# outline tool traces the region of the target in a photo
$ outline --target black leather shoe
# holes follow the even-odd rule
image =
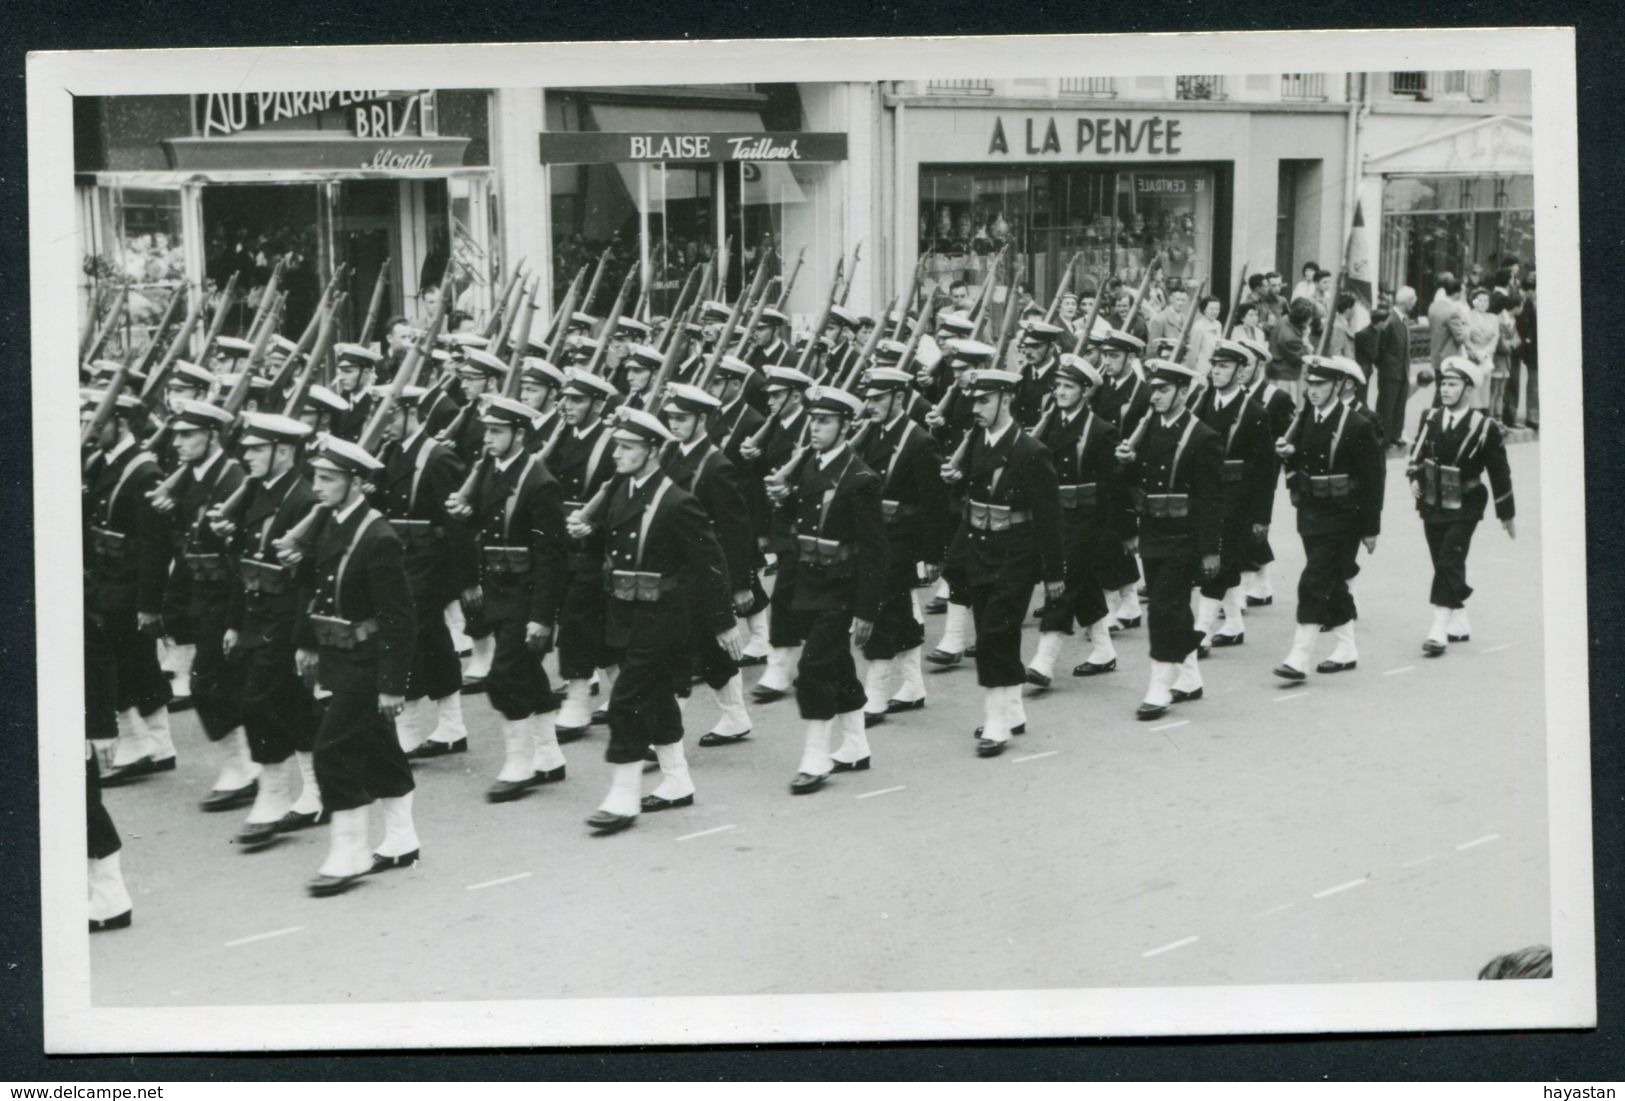
[[[964,651],[964,656],[967,657],[974,658],[977,653],[977,647],[975,643],[967,645]]]
[[[1306,680],[1307,674],[1283,662],[1272,671],[1274,675],[1283,679],[1294,682],[1300,682]]]
[[[762,577],[774,576],[778,571],[778,564],[776,560],[763,566],[760,572]]]
[[[1197,648],[1197,655],[1199,660],[1204,659],[1210,656],[1212,647],[1211,642],[1201,642]]]
[[[591,725],[607,725],[609,721],[609,714],[607,709],[600,708],[594,710],[591,716]]]
[[[374,874],[389,870],[408,867],[418,862],[420,858],[420,852],[417,848],[406,853],[396,856],[387,856],[374,852],[372,856],[372,862],[369,874]]]
[[[445,755],[463,753],[467,752],[467,741],[466,736],[449,743],[428,739],[406,754],[408,760],[419,760],[432,758]]]
[[[117,787],[158,771],[156,762],[149,756],[140,758],[126,765],[111,768],[102,774],[100,781],[102,787]],[[167,759],[173,769],[174,757]]]
[[[1199,687],[1189,692],[1175,688],[1171,690],[1171,698],[1174,703],[1178,703],[1199,700],[1203,697],[1204,687]]]
[[[1447,641],[1450,643],[1458,643],[1470,641],[1470,634],[1447,634]]]
[[[644,796],[641,800],[641,809],[645,812],[655,812],[669,809],[687,807],[693,805],[694,801],[693,793],[673,800],[669,800],[653,794]]]
[[[574,727],[556,726],[555,731],[556,740],[561,744],[566,744],[586,737],[590,729],[586,726]]]
[[[106,919],[89,919],[89,932],[93,933],[120,929],[129,927],[132,922],[133,910],[127,910],[122,913]]]
[[[1218,634],[1212,635],[1211,644],[1213,648],[1220,648],[1244,645],[1245,631],[1234,635]]]
[[[924,612],[931,615],[944,614],[948,608],[949,602],[945,597],[935,597],[928,602],[924,608]]]
[[[493,783],[486,791],[485,798],[487,802],[500,803],[517,800],[527,793],[535,782],[534,774],[528,779],[517,781],[509,781],[499,780]]]
[[[751,693],[754,702],[763,703],[770,703],[786,697],[789,691],[758,685],[752,688]]]
[[[893,699],[888,701],[886,709],[887,714],[893,714],[925,709],[926,699],[922,697],[916,700],[908,701]]]
[[[868,771],[870,767],[870,757],[866,756],[857,761],[849,763],[837,760],[833,761],[832,774],[838,773]]]
[[[1426,657],[1436,657],[1441,656],[1446,653],[1447,646],[1432,639],[1425,639],[1422,645],[1422,651]]]
[[[345,892],[361,881],[362,875],[338,876],[319,874],[307,882],[307,891],[314,897],[327,897]]]
[[[792,795],[801,795],[811,793],[822,787],[828,778],[828,774],[815,775],[806,773],[798,773],[788,786]]]
[[[534,784],[540,785],[561,782],[566,778],[566,765],[561,765],[551,770],[539,770],[535,772],[532,779]]]
[[[483,693],[486,689],[486,678],[483,677],[464,680],[461,686],[460,694],[478,694]]]
[[[767,660],[766,655],[741,655],[737,663],[740,668],[743,668],[760,665],[765,665]]]
[[[1320,662],[1316,668],[1317,673],[1329,674],[1352,670],[1357,667],[1357,661],[1340,662],[1327,659]]]
[[[1007,741],[997,741],[979,737],[977,741],[976,750],[977,757],[986,758],[995,757],[1003,753],[1008,743]]]
[[[1052,677],[1044,675],[1029,667],[1025,671],[1025,679],[1026,683],[1042,689],[1046,689],[1050,687],[1052,682]]]
[[[1094,663],[1086,661],[1074,667],[1073,675],[1077,677],[1095,676],[1115,671],[1117,667],[1117,660],[1115,657],[1104,663]]]
[[[235,838],[236,844],[247,850],[258,850],[277,839],[277,822],[265,822],[263,823],[248,823],[241,827]]]
[[[887,712],[872,713],[864,710],[864,726],[868,728],[886,723],[887,718]]]
[[[939,648],[931,650],[924,659],[932,664],[947,667],[951,667],[959,665],[965,656],[965,652],[950,652]]]
[[[237,808],[253,801],[257,794],[258,786],[256,780],[241,788],[228,791],[214,790],[200,802],[200,808],[206,812],[220,812]]]
[[[184,697],[174,697],[167,703],[166,710],[171,713],[182,712],[193,709],[193,701],[191,696]]]
[[[698,744],[703,747],[712,747],[737,743],[749,737],[750,731],[735,735],[725,735],[712,731],[703,735],[698,739]]]
[[[276,829],[280,832],[294,832],[328,822],[325,809],[311,813],[301,813],[289,810],[276,824]]]
[[[1140,721],[1148,721],[1162,717],[1168,713],[1168,705],[1158,705],[1142,702],[1136,710],[1136,718]]]
[[[1115,626],[1119,629],[1124,630],[1132,629],[1140,627],[1143,621],[1143,616],[1136,616],[1131,619],[1117,619]]]
[[[624,830],[634,825],[637,819],[637,815],[618,815],[604,811],[597,811],[586,820],[586,824],[600,835],[607,835]]]
[[[1249,595],[1245,597],[1245,605],[1248,607],[1261,607],[1273,605],[1273,595],[1264,597]]]

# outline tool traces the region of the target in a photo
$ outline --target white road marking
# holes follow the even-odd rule
[[[1413,665],[1401,667],[1382,672],[1384,676],[1395,675],[1405,673],[1414,670],[1416,666]]]
[[[1406,862],[1401,865],[1402,868],[1410,868],[1419,866],[1437,859],[1437,854],[1431,854]]]
[[[224,947],[234,947],[293,933],[304,930],[305,926],[294,926],[271,931],[226,942]]]
[[[1190,720],[1181,720],[1156,726],[1150,728],[1150,732],[1158,732],[1183,726],[1189,724]]]
[[[1308,694],[1307,691],[1300,691],[1282,695],[1278,695],[1272,698],[1272,702],[1283,702],[1300,698]]]
[[[1141,953],[1142,958],[1149,958],[1187,946],[1198,941],[1200,937],[1192,935],[1172,942],[1159,947],[1148,950]]]
[[[709,829],[678,837],[674,840],[681,842],[735,829],[737,825],[731,824]]]
[[[1026,756],[1012,758],[1012,763],[1017,763],[1039,759],[1058,754],[1059,751],[1052,750]]]
[[[1479,652],[1486,654],[1500,652],[1510,648],[1515,644],[1511,643],[1507,643],[1483,649]]]
[[[1315,899],[1322,899],[1360,886],[1368,881],[1368,877],[1363,877],[1358,879],[1346,882],[1317,892],[1311,896]]]
[[[1457,851],[1462,851],[1498,840],[1500,835],[1496,833],[1492,833],[1487,835],[1462,843],[1455,846]]]
[[[895,792],[905,790],[906,786],[901,785],[858,794],[854,797],[857,799],[863,799]]]
[[[1294,902],[1289,902],[1271,908],[1261,912],[1258,916],[1261,917],[1270,916],[1282,912],[1295,906]]]
[[[465,890],[476,890],[517,881],[532,876],[532,872],[527,871],[512,875],[478,883],[466,886]]]

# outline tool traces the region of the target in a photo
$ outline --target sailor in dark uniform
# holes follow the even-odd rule
[[[622,366],[622,376],[625,382],[624,393],[620,406],[656,413],[650,406],[655,396],[649,390],[654,375],[662,366],[663,354],[649,344],[631,344]]]
[[[333,434],[353,442],[359,438],[375,406],[375,400],[368,393],[382,359],[381,353],[357,344],[339,343],[334,346],[336,369],[333,381],[333,390],[349,402],[350,407],[332,427]]]
[[[746,361],[730,355],[722,355],[707,383],[707,389],[720,405],[706,420],[706,432],[739,474],[755,545],[751,579],[752,603],[744,617],[740,664],[744,666],[764,664],[771,649],[769,638],[769,599],[761,580],[761,569],[765,565],[771,513],[763,481],[751,475],[752,464],[744,458],[741,448],[761,427],[765,418],[744,399],[748,380],[759,374]]]
[[[1012,735],[1026,732],[1026,717],[1020,694],[1026,671],[1021,659],[1021,624],[1027,613],[1034,586],[1042,582],[1046,602],[1058,601],[1064,593],[1064,555],[1061,532],[1058,484],[1049,451],[1016,424],[1012,409],[1021,381],[1018,373],[988,368],[967,372],[961,386],[972,400],[976,420],[963,455],[951,458],[941,467],[944,480],[963,487],[959,524],[948,549],[945,569],[956,594],[968,598],[977,633],[976,669],[983,692],[984,723],[976,730],[978,757],[1001,755]]]
[[[946,370],[939,370],[949,381],[924,420],[945,456],[956,453],[965,436],[976,428],[974,401],[964,388],[963,379],[968,371],[988,367],[997,349],[980,341],[965,338],[948,340],[943,347],[943,359],[947,364]],[[959,664],[976,639],[968,598],[962,591],[956,595],[945,576],[939,583],[935,598],[926,607],[927,614],[946,613],[945,629],[936,646],[925,655],[925,660],[939,666],[952,667]],[[957,495],[958,489],[950,487],[950,495]]]
[[[317,501],[301,470],[302,448],[312,432],[301,422],[275,414],[245,414],[240,444],[249,485],[234,508],[221,508],[211,520],[217,534],[227,540],[235,560],[238,582],[231,590],[222,649],[228,658],[245,666],[242,689],[243,720],[252,759],[259,767],[258,792],[236,841],[248,852],[275,841],[277,834],[316,823],[323,811],[314,769],[315,704],[296,667],[294,631],[299,614],[299,591],[291,570],[277,559],[276,542],[308,515]],[[296,762],[304,786],[296,804],[289,762]]]
[[[863,351],[854,338],[859,322],[859,315],[854,311],[838,303],[831,306],[828,322],[823,335],[829,341],[829,349],[825,358],[825,374],[829,383],[835,385],[852,374],[853,367]]]
[[[1015,398],[1013,414],[1018,424],[1029,430],[1036,426],[1052,398],[1059,339],[1064,331],[1060,327],[1046,322],[1039,316],[1023,324],[1018,345],[1018,361],[1022,380]]]
[[[411,587],[415,625],[412,666],[407,686],[405,708],[394,724],[402,747],[412,761],[467,751],[467,730],[461,705],[462,671],[445,613],[465,591],[477,584],[476,552],[471,534],[446,511],[446,499],[462,485],[467,469],[447,445],[434,439],[420,415],[428,392],[419,386],[405,386],[382,426],[383,445],[379,457],[384,465],[371,499],[404,543],[404,564]]]
[[[1466,388],[1486,385],[1486,370],[1459,355],[1442,359],[1439,374],[1440,405],[1425,413],[1407,472],[1422,521],[1434,569],[1429,600],[1433,614],[1432,625],[1423,644],[1423,653],[1432,658],[1446,653],[1448,643],[1471,639],[1465,601],[1474,593],[1465,573],[1472,537],[1492,498],[1496,517],[1509,536],[1514,538],[1516,509],[1503,429],[1482,411],[1467,409]],[[1481,478],[1489,474],[1490,486],[1487,492]]]
[[[326,387],[315,383],[308,388],[295,417],[312,429],[314,435],[335,434],[334,427],[350,410],[350,403],[344,398]]]
[[[156,640],[163,632],[162,614],[171,561],[170,523],[148,497],[162,478],[156,457],[138,444],[132,427],[145,422],[146,408],[134,394],[121,394],[97,438],[85,472],[86,616],[107,644],[98,649],[104,660],[98,667],[86,666],[87,681],[98,680],[109,689],[117,736],[109,751],[110,770],[102,785],[119,784],[153,772],[174,770],[177,762],[166,709],[172,694],[159,663]],[[81,423],[88,427],[103,396],[102,391],[87,391],[81,406]]]
[[[1199,649],[1203,657],[1210,647],[1225,647],[1243,644],[1245,634],[1241,569],[1253,559],[1253,548],[1267,533],[1277,478],[1274,441],[1265,411],[1245,395],[1239,375],[1243,365],[1252,363],[1252,351],[1232,340],[1219,339],[1211,355],[1208,382],[1196,404],[1195,414],[1220,436],[1223,462],[1224,510],[1220,571],[1201,585],[1195,627],[1204,637]],[[1221,611],[1225,619],[1222,629],[1215,630]]]
[[[787,519],[795,557],[792,609],[805,626],[805,645],[798,663],[795,690],[799,714],[806,724],[803,755],[789,790],[798,795],[818,790],[832,772],[868,770],[871,758],[863,714],[865,698],[850,647],[868,644],[884,593],[887,547],[878,477],[847,443],[846,428],[866,409],[862,399],[827,386],[808,389],[809,445],[793,472],[769,488],[776,507]],[[837,730],[841,741],[830,750]]]
[[[876,366],[865,375],[864,392],[869,420],[859,429],[859,454],[867,466],[878,475],[888,546],[884,593],[872,634],[862,653],[868,663],[865,678],[865,723],[872,726],[884,721],[888,714],[923,709],[926,695],[921,660],[925,624],[916,591],[920,585],[934,585],[939,577],[953,513],[953,504],[941,477],[942,454],[933,436],[906,414],[910,398],[915,396],[912,374],[894,368]]]
[[[327,700],[315,741],[315,769],[322,800],[331,817],[328,854],[307,888],[315,896],[335,895],[352,887],[365,874],[408,866],[419,860],[420,846],[413,819],[413,777],[392,725],[401,712],[412,659],[413,607],[401,541],[381,514],[367,503],[362,484],[382,470],[382,463],[355,444],[327,436],[311,460],[316,495],[324,508],[302,545],[283,552],[284,561],[297,565],[305,612],[296,625],[297,661],[301,674],[313,680],[317,697]],[[368,807],[376,800],[382,804],[384,832],[382,843],[368,855]]]
[[[694,787],[682,746],[683,724],[678,698],[687,691],[688,652],[696,616],[711,631],[717,644],[736,661],[735,625],[724,555],[701,504],[660,470],[660,449],[674,437],[654,415],[640,410],[620,409],[613,416],[615,476],[603,507],[593,518],[578,510],[569,520],[571,534],[585,541],[590,527],[602,530],[593,543],[601,549],[601,585],[608,588],[605,628],[607,646],[625,656],[608,704],[610,735],[605,758],[612,767],[610,792],[587,824],[600,833],[616,832],[634,824],[639,813],[683,807],[694,803]],[[644,757],[652,746],[663,778],[653,792],[639,799]]]
[[[661,414],[675,439],[661,450],[662,468],[677,486],[693,495],[710,519],[728,567],[728,585],[736,615],[744,617],[754,604],[755,566],[758,553],[738,471],[706,433],[705,422],[721,408],[716,398],[695,387],[675,382],[665,387]],[[692,656],[695,675],[705,682],[716,698],[720,716],[712,729],[701,737],[699,744],[706,747],[737,742],[750,734],[751,720],[745,705],[739,658],[721,648],[703,618],[696,617],[693,624]]]
[[[465,465],[470,465],[478,459],[483,449],[484,431],[480,421],[482,397],[498,389],[507,369],[505,363],[498,357],[478,348],[468,348],[457,371],[463,396],[463,402],[456,417],[437,437],[447,444]]]
[[[1142,375],[1139,357],[1144,347],[1143,340],[1131,333],[1110,328],[1099,343],[1099,368],[1104,380],[1093,396],[1093,408],[1097,415],[1111,422],[1123,440],[1128,439],[1150,408],[1150,392]],[[1101,564],[1100,581],[1107,591],[1110,610],[1120,630],[1140,626],[1142,619],[1139,593],[1140,569],[1132,553],[1120,550],[1106,556]]]
[[[600,532],[590,531],[574,540],[566,555],[566,580],[557,638],[559,675],[565,680],[566,699],[556,721],[559,740],[564,743],[584,736],[596,719],[591,703],[591,681],[595,674],[606,684],[614,676],[617,657],[605,640],[604,622],[606,599],[602,575],[603,551]],[[566,425],[547,465],[563,494],[566,517],[593,499],[615,471],[609,428],[602,412],[620,396],[606,379],[577,368],[569,368],[561,402]]]
[[[540,450],[562,422],[563,414],[558,398],[567,380],[565,372],[543,357],[526,355],[522,360],[520,367],[521,373],[518,391],[519,399],[536,413],[537,417],[533,428],[527,432],[527,447],[533,451]]]
[[[1248,398],[1265,413],[1271,439],[1278,440],[1284,436],[1294,416],[1295,408],[1293,397],[1266,376],[1265,369],[1271,358],[1268,342],[1242,337],[1235,341],[1252,353],[1252,363],[1238,366],[1237,372]],[[1274,492],[1271,493],[1271,517],[1266,519],[1264,532],[1249,545],[1242,572],[1242,587],[1246,607],[1261,607],[1273,604],[1273,591],[1268,564],[1274,561],[1268,529],[1273,517]],[[1273,488],[1279,482],[1280,462],[1275,456],[1271,484]]]
[[[561,490],[536,453],[526,448],[526,433],[535,423],[535,412],[525,403],[495,394],[486,401],[480,420],[484,434],[484,452],[470,499],[454,494],[446,500],[447,512],[470,525],[478,544],[479,576],[478,586],[464,594],[465,607],[491,633],[495,646],[486,692],[493,708],[501,715],[505,750],[503,768],[485,796],[489,802],[512,802],[536,785],[564,780],[566,762],[557,740],[553,691],[541,661],[552,645],[567,575],[564,565],[567,551]]]
[[[1061,645],[1077,624],[1085,627],[1092,647],[1085,661],[1073,668],[1075,676],[1093,676],[1115,671],[1117,661],[1105,591],[1099,580],[1099,563],[1122,553],[1122,543],[1135,535],[1134,519],[1127,493],[1122,490],[1114,452],[1120,440],[1115,425],[1095,414],[1090,399],[1103,380],[1098,370],[1082,356],[1061,354],[1056,369],[1053,412],[1046,415],[1035,438],[1049,450],[1057,474],[1067,587],[1059,600],[1047,602],[1040,616],[1040,632],[1037,650],[1026,671],[1027,682],[1043,689],[1051,684]]]
[[[784,366],[789,361],[790,347],[782,336],[789,319],[781,312],[772,306],[763,310],[758,318],[751,345],[745,357],[752,366],[760,370],[768,366]]]
[[[1150,404],[1146,429],[1139,440],[1125,439],[1117,452],[1138,508],[1138,552],[1144,564],[1148,597],[1151,673],[1147,692],[1136,714],[1141,721],[1163,716],[1171,704],[1201,699],[1204,687],[1198,664],[1199,635],[1190,606],[1192,587],[1217,575],[1220,567],[1224,510],[1222,438],[1184,406],[1196,374],[1191,369],[1168,360],[1149,360],[1144,364]]]
[[[1337,642],[1331,655],[1314,668],[1319,673],[1333,673],[1355,669],[1358,657],[1353,620],[1356,612],[1348,584],[1358,573],[1357,555],[1362,545],[1373,554],[1380,533],[1385,477],[1384,457],[1372,422],[1338,399],[1337,392],[1343,378],[1364,377],[1357,364],[1342,357],[1305,356],[1305,382],[1308,407],[1301,416],[1296,436],[1277,441],[1276,450],[1289,472],[1288,483],[1297,512],[1297,525],[1307,560],[1298,585],[1297,626],[1291,650],[1274,674],[1293,683],[1306,679],[1318,635],[1327,627]]]

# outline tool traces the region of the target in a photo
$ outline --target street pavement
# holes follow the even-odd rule
[[[1133,719],[1148,673],[1144,628],[1118,635],[1119,672],[1083,681],[1067,675],[1088,648],[1081,636],[1067,643],[1053,690],[1027,694],[1028,731],[996,760],[973,754],[981,703],[972,666],[928,674],[929,706],[872,729],[873,770],[837,776],[813,796],[789,796],[802,738],[793,700],[752,708],[755,731],[744,743],[707,750],[693,744],[716,713],[702,685],[687,713],[688,751],[698,792],[694,807],[646,815],[627,833],[593,837],[583,823],[607,790],[604,728],[568,747],[569,779],[505,806],[482,801],[502,758],[499,724],[483,695],[464,696],[471,751],[417,766],[421,864],[371,877],[343,897],[310,899],[302,887],[325,853],[325,829],[295,833],[267,851],[244,853],[231,842],[242,815],[198,811],[215,771],[192,712],[173,716],[180,768],[105,795],[126,844],[122,864],[136,905],[131,929],[91,937],[93,1002],[108,1006],[323,1003],[571,997],[819,993],[1472,979],[1490,957],[1549,939],[1538,445],[1509,448],[1520,511],[1515,542],[1491,518],[1479,527],[1471,559],[1473,638],[1436,660],[1419,653],[1427,625],[1428,555],[1397,457],[1390,459],[1385,529],[1374,556],[1361,555],[1358,670],[1288,687],[1270,674],[1289,646],[1301,552],[1284,490],[1275,507],[1275,605],[1249,611],[1245,644],[1203,661],[1206,695],[1152,724]],[[928,649],[944,623],[928,617]]]

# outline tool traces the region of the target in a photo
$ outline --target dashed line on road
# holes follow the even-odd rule
[[[306,927],[303,926],[293,926],[253,935],[225,942],[224,947],[234,947],[294,933],[301,931]]]
[[[1484,649],[1480,652],[1484,654],[1497,653],[1509,649],[1516,644],[1513,643],[1506,643]]]
[[[1189,724],[1191,720],[1181,720],[1172,722],[1149,728],[1151,732],[1158,732],[1183,726]]]
[[[473,891],[513,882],[529,877],[534,873],[527,871],[512,875],[465,886],[465,890]]]
[[[900,791],[907,789],[905,785],[900,785],[857,794],[853,797],[857,799],[863,799]]]
[[[1265,917],[1280,913],[1292,908],[1296,905],[1294,902],[1288,902],[1268,909],[1263,911],[1258,914],[1259,917]]]
[[[1364,877],[1353,880],[1324,889],[1311,895],[1315,899],[1321,899],[1356,888],[1366,883],[1369,877]]]
[[[1196,942],[1201,938],[1193,935],[1169,943],[1140,953],[1142,958],[1149,958],[1184,947]]]
[[[1455,845],[1456,851],[1462,851],[1498,840],[1501,836],[1497,833],[1491,833],[1475,839]]]
[[[1413,868],[1437,859],[1437,854],[1429,854],[1422,857],[1405,862],[1400,866],[1403,868]]]
[[[1059,750],[1052,750],[1021,757],[1012,758],[1012,763],[1019,763],[1034,760],[1051,756],[1058,754]]]
[[[1385,671],[1381,674],[1384,676],[1397,675],[1412,671],[1416,668],[1413,664]]]
[[[715,834],[732,830],[737,828],[736,824],[732,824],[712,828],[677,837],[675,840],[681,842]]]
[[[1309,693],[1306,691],[1298,691],[1287,694],[1274,696],[1271,702],[1283,702],[1301,698]]]

